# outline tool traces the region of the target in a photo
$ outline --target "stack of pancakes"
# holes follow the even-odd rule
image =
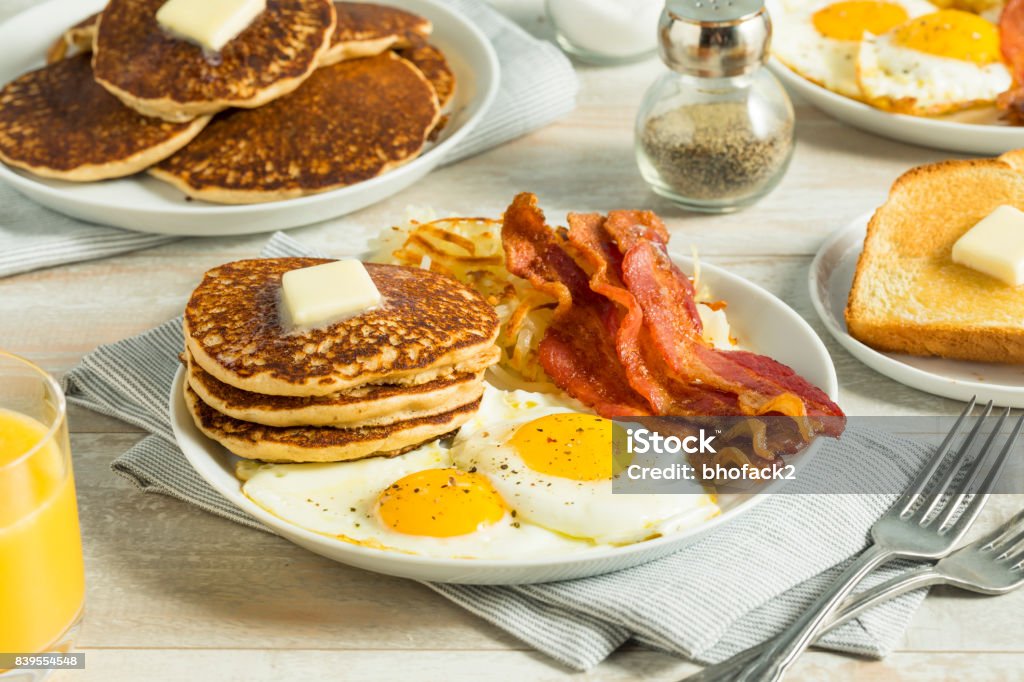
[[[328,262],[322,259],[277,258],[237,261],[209,270],[189,300],[184,319],[185,400],[199,429],[238,456],[267,461],[313,462],[342,461],[378,455],[397,455],[455,431],[477,411],[483,391],[483,373],[501,355],[494,343],[498,332],[497,313],[478,294],[449,277],[423,269],[389,265],[365,265],[382,296],[383,304],[359,315],[321,327],[292,329],[282,323],[280,287],[284,272]]]
[[[442,110],[452,99],[456,80],[442,52],[426,41],[433,28],[427,19],[390,6],[325,0],[267,0],[267,9],[216,55],[206,55],[198,45],[170,36],[154,18],[165,0],[111,0],[103,11],[70,27],[48,52],[49,65],[21,76],[0,90],[0,161],[42,176],[73,181],[92,181],[127,176],[144,170],[182,190],[188,197],[222,203],[249,203],[287,199],[346,186],[375,176],[417,157],[443,123]]]

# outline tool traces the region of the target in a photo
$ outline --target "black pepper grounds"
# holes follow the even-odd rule
[[[754,131],[746,101],[724,101],[683,105],[652,118],[645,124],[641,134],[642,149],[650,163],[667,186],[682,197],[706,201],[742,198],[759,193],[763,187],[775,178],[779,169],[788,159],[792,146],[792,122],[771,121],[766,127],[770,132],[764,135]]]

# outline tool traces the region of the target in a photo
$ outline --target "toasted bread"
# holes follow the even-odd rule
[[[872,217],[847,304],[846,321],[851,335],[878,350],[988,362],[1024,363],[1024,287],[1015,287],[952,261],[952,246],[964,233],[1002,204],[1024,209],[1024,174],[1012,165],[1022,155],[999,159],[945,161],[912,169],[895,182],[886,201]]]

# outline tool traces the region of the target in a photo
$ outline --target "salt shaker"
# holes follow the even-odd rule
[[[651,86],[644,97],[636,120],[636,155],[641,174],[654,191],[687,208],[708,212],[729,212],[750,205],[771,191],[779,183],[791,159],[794,143],[794,112],[787,93],[764,65],[770,53],[771,22],[761,0],[668,0],[659,22],[659,53],[670,70]]]
[[[548,18],[554,27],[557,44],[566,52],[583,61],[600,65],[609,65],[629,62],[652,57],[657,49],[657,25],[663,5],[663,0],[546,0],[545,5]]]

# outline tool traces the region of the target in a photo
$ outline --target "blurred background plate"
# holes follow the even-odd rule
[[[401,191],[427,174],[477,125],[497,94],[500,76],[497,57],[487,38],[461,15],[429,0],[374,0],[382,4],[393,4],[431,19],[435,29],[430,40],[444,51],[457,78],[457,90],[448,110],[453,114],[436,144],[431,145],[420,157],[380,176],[351,186],[305,197],[269,203],[229,206],[186,200],[184,194],[167,184],[144,175],[108,181],[82,184],[43,179],[0,164],[0,179],[41,205],[82,220],[145,232],[178,235],[211,236],[257,233],[300,226],[351,213]],[[46,49],[71,25],[106,6],[103,0],[49,0],[0,25],[0,82],[5,83],[44,63]]]
[[[831,236],[823,245],[812,262],[809,278],[810,295],[815,309],[832,336],[857,359],[878,372],[908,386],[940,396],[966,401],[975,396],[982,402],[990,400],[999,406],[1024,407],[1024,365],[998,364],[913,356],[904,354],[880,352],[860,342],[848,333],[844,316],[844,312],[871,214],[865,214]]]
[[[773,58],[770,63],[771,69],[788,88],[822,111],[847,124],[878,135],[905,143],[976,155],[997,155],[1012,149],[1024,147],[1024,128],[1005,125],[999,119],[999,110],[989,107],[933,118],[919,117],[890,113],[835,93],[805,79]]]

